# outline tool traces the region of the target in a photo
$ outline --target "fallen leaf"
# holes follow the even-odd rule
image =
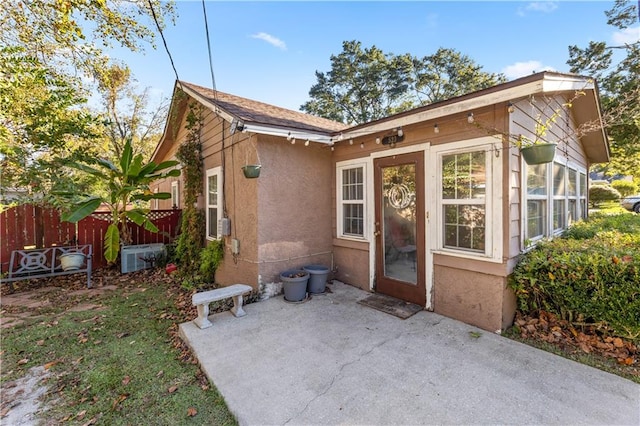
[[[76,417],[78,420],[82,420],[86,414],[86,410],[83,410],[79,412],[76,416]]]
[[[88,426],[93,425],[97,423],[97,418],[95,417],[93,418],[87,422],[82,425],[84,426]]]
[[[127,385],[128,385],[131,379],[130,380],[130,375],[129,377],[128,375],[124,377],[122,381],[122,384],[126,386]]]
[[[156,374],[156,378],[157,376],[158,378],[163,376],[164,375],[164,371],[160,370],[162,371],[160,371]]]
[[[50,362],[49,362],[44,365],[45,370],[47,370],[51,368],[53,366],[61,362],[61,360],[55,360]]]
[[[619,338],[617,337],[613,339],[613,345],[617,348],[621,348],[624,346],[624,342]]]
[[[94,345],[98,345],[103,342],[101,341],[103,340],[96,340],[95,342],[94,340]]]
[[[45,342],[44,340],[38,340],[37,342],[36,340],[36,345],[41,346],[43,346]]]
[[[177,392],[178,386],[174,385],[170,387],[169,386],[168,391],[170,394],[175,392],[176,390]]]
[[[120,394],[114,401],[112,405],[112,409],[116,409],[118,405],[119,404],[123,401],[126,400],[129,395],[127,394]]]
[[[28,363],[30,359],[24,358],[22,359],[17,362],[19,366],[20,365],[23,365]]]
[[[192,417],[193,417],[197,414],[197,410],[193,407],[189,407],[187,411],[187,416]]]

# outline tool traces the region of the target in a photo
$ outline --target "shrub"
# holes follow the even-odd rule
[[[612,182],[611,186],[619,192],[621,197],[625,197],[636,194],[638,190],[638,186],[634,182],[625,180],[617,180]]]
[[[564,232],[565,237],[575,239],[586,239],[595,237],[598,233],[615,229],[624,234],[640,234],[640,218],[632,214],[603,215],[594,212],[587,220],[576,222]]]
[[[592,205],[597,206],[603,202],[610,201],[618,201],[621,197],[620,193],[612,187],[607,185],[594,185],[589,188],[589,199]]]
[[[215,273],[223,259],[224,255],[224,249],[225,245],[223,240],[215,240],[208,243],[208,245],[200,252],[200,272],[203,282],[213,283],[215,280]]]
[[[569,232],[570,238],[560,238],[539,243],[534,249],[524,255],[516,266],[510,278],[510,286],[516,293],[519,309],[527,315],[542,310],[552,312],[567,320],[574,322],[598,324],[603,331],[625,338],[636,339],[640,337],[640,245],[640,233],[632,230],[628,233],[617,231],[598,231],[603,227],[619,221],[630,229],[640,225],[640,219],[636,219],[634,226],[627,224],[627,219],[614,219],[601,218],[584,226],[579,224],[580,231]]]

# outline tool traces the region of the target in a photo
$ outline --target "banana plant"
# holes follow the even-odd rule
[[[108,205],[111,215],[111,222],[107,229],[104,239],[104,255],[107,262],[114,263],[117,258],[121,244],[127,244],[131,242],[130,232],[126,224],[128,219],[151,232],[158,232],[158,228],[154,225],[148,217],[149,209],[137,207],[131,208],[132,203],[157,199],[169,199],[172,194],[165,192],[152,193],[149,186],[153,181],[169,177],[176,177],[180,175],[180,170],[172,168],[180,163],[176,161],[167,161],[157,164],[150,162],[143,164],[143,158],[141,154],[133,155],[130,139],[125,144],[119,163],[115,164],[108,160],[99,158],[94,160],[92,164],[78,162],[70,164],[70,166],[93,176],[107,183],[107,196],[88,196],[73,205],[69,211],[62,215],[62,220],[75,223],[90,215],[102,204]]]

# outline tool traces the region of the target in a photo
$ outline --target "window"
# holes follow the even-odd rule
[[[547,167],[545,164],[527,166],[527,198],[526,207],[527,211],[526,234],[526,239],[534,239],[543,237],[547,233],[546,229],[547,219],[547,176],[546,171]]]
[[[549,236],[559,233],[576,221],[586,217],[586,172],[558,163],[526,166],[526,198],[525,221],[525,239],[534,240]]]
[[[218,220],[222,218],[222,176],[220,166],[212,169],[207,170],[206,175],[206,233],[207,239],[212,240],[220,238],[218,234]]]
[[[349,238],[365,238],[365,200],[365,184],[366,168],[364,164],[348,164],[342,166],[338,165],[337,170],[337,196],[338,236]]]
[[[180,196],[179,185],[179,181],[173,181],[171,184],[171,197],[172,207],[175,208],[180,208],[180,199],[179,194]]]
[[[565,166],[554,162],[553,167],[553,229],[555,233],[566,228],[566,185]]]
[[[568,215],[567,220],[567,224],[570,225],[577,221],[579,217],[578,216],[577,193],[578,186],[577,175],[577,171],[573,169],[568,169],[567,182]]]
[[[487,212],[486,199],[487,174],[488,170],[486,154],[483,150],[474,152],[446,155],[442,156],[441,164],[442,176],[443,247],[446,248],[485,253],[486,249],[486,216]]]
[[[586,174],[580,171],[579,176],[579,189],[580,211],[580,216],[582,219],[586,219],[588,214],[587,203],[587,197],[586,195],[587,191],[587,187]]]

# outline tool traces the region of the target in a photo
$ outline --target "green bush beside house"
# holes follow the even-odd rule
[[[598,217],[574,225],[560,238],[542,242],[522,257],[510,278],[510,284],[518,299],[518,309],[525,314],[531,314],[541,310],[554,313],[571,322],[596,324],[605,333],[636,341],[640,338],[640,217],[630,214]]]

